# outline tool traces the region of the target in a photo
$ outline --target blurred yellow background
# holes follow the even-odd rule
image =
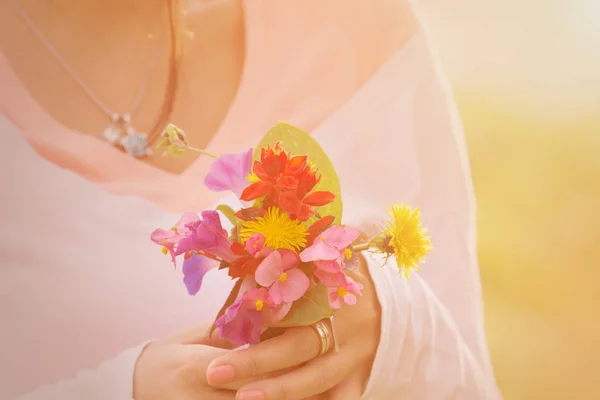
[[[419,0],[421,14],[452,83],[465,126],[478,205],[479,254],[486,309],[486,329],[498,383],[507,400],[600,399],[600,313],[600,293],[596,292],[600,274],[600,82],[600,0]]]

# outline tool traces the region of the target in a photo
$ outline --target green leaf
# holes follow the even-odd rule
[[[254,154],[254,159],[259,160],[261,149],[269,145],[273,146],[276,142],[280,142],[284,150],[292,155],[307,155],[310,162],[316,166],[321,176],[321,180],[312,191],[328,191],[333,193],[336,197],[332,203],[317,208],[319,215],[331,215],[335,217],[335,224],[340,224],[342,216],[342,201],[340,184],[338,176],[331,161],[319,143],[307,133],[298,128],[283,122],[280,122],[267,132],[255,149]]]
[[[333,314],[329,303],[328,290],[324,285],[319,284],[311,290],[307,291],[302,298],[294,302],[287,316],[283,320],[268,325],[272,328],[279,327],[288,327],[309,326],[325,318],[328,318]]]
[[[222,204],[218,206],[217,205],[216,210],[221,212],[230,222],[233,226],[236,226],[238,222],[238,218],[235,216],[235,212],[230,206]]]
[[[220,318],[225,312],[228,307],[234,303],[239,293],[243,280],[244,279],[238,279],[236,282],[224,304],[219,311],[210,329],[208,336],[212,335],[216,328],[216,320]]]

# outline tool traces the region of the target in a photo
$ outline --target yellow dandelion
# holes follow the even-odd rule
[[[269,209],[264,216],[251,221],[247,221],[242,224],[239,232],[242,243],[245,243],[253,234],[258,233],[262,234],[265,238],[265,245],[273,249],[288,249],[298,251],[306,246],[306,238],[307,234],[306,229],[299,221],[290,219],[287,213],[281,213],[279,209],[274,207]]]
[[[419,263],[423,262],[424,258],[432,248],[430,238],[426,235],[427,231],[421,224],[421,218],[419,209],[412,209],[405,204],[400,203],[392,206],[389,213],[392,219],[386,223],[386,227],[384,231],[375,238],[373,242],[378,251],[395,257],[398,267],[404,274],[408,278],[411,269],[419,269]]]

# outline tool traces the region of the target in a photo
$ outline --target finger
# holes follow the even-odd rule
[[[178,372],[183,380],[187,382],[193,382],[194,386],[198,385],[206,387],[210,387],[206,378],[206,371],[210,362],[216,358],[220,357],[231,350],[227,350],[203,345],[187,345],[185,346],[179,346],[165,349],[164,351],[177,352],[177,357],[179,361]],[[244,385],[253,382],[253,380],[244,380],[246,381],[237,382],[226,385],[218,389],[225,389],[231,391],[237,390]]]
[[[204,325],[195,326],[179,331],[167,337],[165,341],[172,343],[183,344],[197,344],[205,338],[210,328],[210,324],[202,324]]]
[[[240,347],[237,345],[232,343],[225,339],[220,336],[218,329],[211,331],[213,332],[208,331],[205,335],[202,343],[214,347],[218,347],[218,348],[231,350]]]
[[[354,355],[351,351],[341,349],[339,353],[330,352],[309,362],[304,366],[280,377],[256,382],[245,386],[238,391],[238,399],[247,397],[258,400],[299,400],[308,398],[325,392],[337,385],[349,374],[353,367]],[[252,398],[248,394],[255,395]]]
[[[219,336],[218,330],[211,331],[212,323],[194,327],[182,331],[168,338],[169,342],[184,344],[200,344],[225,349],[233,349],[237,346],[224,339]]]
[[[217,400],[235,400],[236,395],[235,391],[229,390],[214,390],[216,391],[210,393],[208,397],[204,396],[202,398],[204,400],[204,399]],[[197,393],[193,400],[199,400],[200,398],[197,394]]]
[[[353,373],[349,375],[336,386],[328,392],[330,400],[359,400],[362,394],[363,388],[363,382],[361,374]]]
[[[202,391],[200,394],[198,391],[194,391],[191,393],[187,390],[185,394],[181,394],[172,398],[179,400],[235,400],[236,395],[236,391],[220,390],[213,390],[215,391],[206,392]]]
[[[223,339],[218,335],[218,331],[210,332],[211,325],[204,325],[190,328],[180,332],[166,339],[168,341],[178,345],[183,344],[185,345],[175,347],[181,352],[180,356],[183,361],[182,373],[188,374],[188,379],[198,382],[204,386],[209,386],[206,377],[206,373],[209,363],[231,351],[231,348],[236,346]],[[222,385],[217,389],[223,389],[231,391],[235,391],[245,384],[255,381],[257,379],[246,379],[238,382]]]
[[[283,334],[250,347],[231,352],[215,360],[211,363],[207,372],[208,380],[211,385],[218,385],[244,379],[265,375],[271,372],[277,371],[298,366],[314,358],[320,353],[321,343],[318,334],[310,327],[291,328]],[[233,373],[229,375],[216,373],[219,371],[225,371],[226,367],[232,369]]]
[[[306,399],[307,400],[321,400],[328,399],[328,393],[326,392],[324,393],[312,396]]]
[[[169,357],[175,361],[175,368],[185,381],[192,381],[203,385],[207,385],[205,374],[206,369],[211,361],[226,354],[228,350],[202,345],[185,345],[161,346],[160,351],[165,352],[164,357]]]
[[[266,331],[261,334],[260,341],[265,341],[281,335],[287,331],[287,329],[285,328],[268,328]]]
[[[270,374],[259,375],[229,382],[229,383],[217,385],[209,385],[207,377],[207,370],[210,364],[213,360],[238,350],[229,350],[203,345],[189,345],[179,347],[187,353],[182,357],[187,357],[189,365],[183,368],[189,370],[190,374],[190,378],[205,386],[211,386],[216,390],[220,389],[236,391],[245,385],[255,382],[262,379],[278,376],[290,370],[285,370],[274,372]],[[224,367],[215,372],[222,375],[234,375],[230,366],[224,366]]]

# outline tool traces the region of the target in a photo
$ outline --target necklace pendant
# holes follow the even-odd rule
[[[118,145],[121,138],[123,134],[123,125],[126,119],[120,115],[114,112],[111,116],[112,123],[103,131],[103,136],[106,141],[112,145]]]
[[[122,136],[122,129],[118,126],[114,124],[112,124],[106,128],[103,132],[103,136],[106,141],[112,145],[114,145],[118,144]]]
[[[148,135],[142,132],[138,132],[131,124],[131,116],[128,114],[121,115],[114,113],[111,117],[112,123],[104,130],[103,135],[106,140],[112,145],[121,147],[125,152],[137,158],[151,155],[152,151],[149,146]]]
[[[127,128],[127,135],[120,139],[120,143],[124,150],[129,154],[137,158],[139,158],[152,155],[152,150],[149,146],[148,139],[148,135],[142,132],[138,132],[131,128]]]

